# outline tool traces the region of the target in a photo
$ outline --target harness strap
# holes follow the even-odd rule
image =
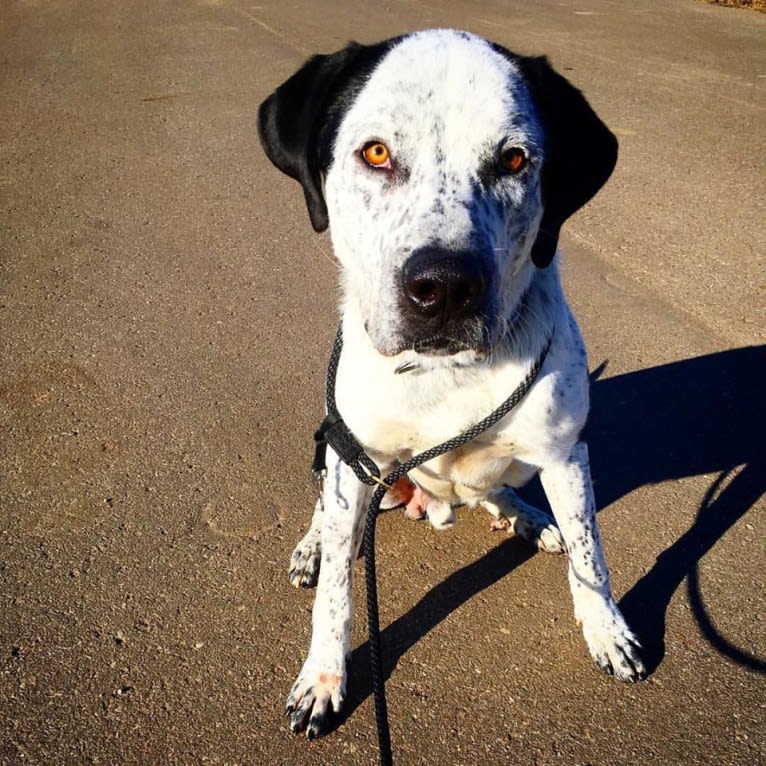
[[[370,476],[380,477],[379,468],[364,450],[338,413],[328,414],[314,435],[315,447],[315,454],[312,466],[312,472],[317,479],[322,479],[326,474],[326,450],[328,443],[343,462],[351,467],[358,479],[367,484],[371,484],[375,481]]]

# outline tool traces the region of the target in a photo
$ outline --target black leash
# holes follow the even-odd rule
[[[326,448],[329,443],[340,459],[348,465],[362,483],[376,487],[368,507],[363,542],[364,546],[370,661],[378,737],[380,762],[382,766],[392,766],[393,761],[386,703],[381,651],[375,558],[375,526],[383,497],[398,479],[424,463],[465,444],[490,428],[511,411],[527,394],[537,377],[551,345],[552,333],[548,339],[524,380],[500,406],[484,419],[460,434],[401,463],[382,479],[378,467],[365,451],[345,424],[337,408],[335,397],[335,384],[342,347],[342,327],[339,327],[329,361],[326,390],[327,415],[315,434],[315,456],[311,467],[315,477],[321,480],[326,474]]]

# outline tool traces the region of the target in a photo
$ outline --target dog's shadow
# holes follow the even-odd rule
[[[691,527],[658,556],[651,570],[640,579],[620,601],[627,620],[641,636],[650,670],[654,670],[664,656],[665,612],[674,592],[686,577],[691,610],[704,636],[715,648],[737,663],[766,673],[766,662],[733,645],[716,629],[708,613],[699,588],[698,563],[723,535],[756,504],[766,488],[766,466],[764,384],[766,377],[766,346],[737,349],[660,366],[596,382],[592,388],[592,413],[586,435],[592,446],[592,468],[599,507],[606,507],[637,487],[695,475],[714,474]],[[674,506],[645,508],[636,525],[640,530],[642,518],[655,520],[676,513]]]
[[[685,360],[593,382],[591,415],[585,435],[590,445],[592,471],[599,507],[604,508],[640,486],[701,474],[717,474],[700,507],[694,524],[657,558],[654,565],[623,598],[620,605],[629,623],[641,637],[649,670],[654,670],[664,655],[665,614],[671,598],[682,581],[687,578],[691,607],[703,634],[716,649],[742,665],[766,673],[766,662],[731,643],[717,631],[707,611],[698,586],[697,564],[731,526],[752,508],[766,488],[766,405],[766,346],[737,349]],[[411,609],[382,631],[384,678],[388,678],[402,656],[422,637],[462,604],[515,569],[534,554],[531,549],[515,539],[507,539],[482,558],[462,568],[432,589]],[[364,642],[351,654],[349,683],[342,715],[344,720],[372,693],[369,672],[369,642]],[[640,530],[643,519],[674,515],[674,507],[648,507],[635,524]]]

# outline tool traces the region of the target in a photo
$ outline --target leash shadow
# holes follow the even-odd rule
[[[381,631],[383,677],[387,681],[406,652],[460,606],[516,569],[538,552],[530,546],[517,538],[507,538],[503,542],[480,558],[458,570],[432,588],[407,612],[398,618]],[[372,682],[368,670],[370,666],[369,640],[352,651],[349,663],[350,674],[346,696],[342,711],[333,723],[333,728],[342,724],[366,698],[372,695]]]
[[[766,378],[766,346],[736,349],[662,365],[595,382],[592,387],[592,413],[586,432],[590,446],[593,479],[599,508],[606,507],[640,486],[698,475],[715,474],[690,528],[658,556],[653,566],[624,596],[620,605],[629,623],[641,638],[650,672],[656,669],[665,655],[666,610],[675,592],[686,579],[689,602],[700,631],[715,649],[737,664],[758,672],[766,672],[766,662],[728,640],[715,626],[699,586],[699,563],[723,535],[754,507],[766,489],[766,450],[763,439],[766,428],[766,408],[763,401],[763,382]],[[674,507],[646,509],[646,514],[673,515]]]

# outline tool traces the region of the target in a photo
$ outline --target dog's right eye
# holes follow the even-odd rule
[[[515,175],[521,172],[527,164],[527,156],[523,149],[511,146],[502,149],[499,154],[498,159],[498,165],[502,172],[506,174]]]
[[[378,168],[389,169],[391,166],[390,157],[390,153],[386,145],[379,141],[370,141],[363,146],[361,153],[363,159],[370,167],[378,169]]]

